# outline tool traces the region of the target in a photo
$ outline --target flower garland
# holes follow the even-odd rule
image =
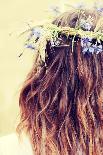
[[[103,33],[99,32],[87,31],[85,31],[80,28],[79,29],[77,28],[63,27],[59,27],[53,24],[49,23],[44,23],[46,24],[42,25],[35,26],[31,29],[29,31],[30,34],[25,42],[25,48],[28,48],[34,51],[35,51],[39,52],[41,59],[41,60],[45,62],[46,52],[46,45],[48,40],[49,42],[50,40],[52,48],[54,46],[59,46],[61,45],[61,41],[59,37],[60,32],[62,34],[64,34],[68,37],[70,35],[74,36],[79,36],[81,39],[82,52],[84,53],[88,52],[93,53],[95,52],[97,54],[102,51],[103,47],[102,49],[101,41],[103,41]],[[94,39],[96,40],[94,44],[92,41]]]

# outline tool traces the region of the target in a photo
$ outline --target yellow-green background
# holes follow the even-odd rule
[[[48,13],[46,11],[50,5],[60,4],[60,0],[0,0],[0,136],[7,134],[8,134],[15,131],[16,124],[18,123],[19,117],[19,113],[18,98],[19,92],[26,75],[29,71],[32,65],[32,52],[28,52],[26,51],[23,56],[19,59],[18,56],[22,51],[22,45],[23,43],[22,38],[17,37],[19,33],[23,31],[27,27],[27,23],[33,21],[39,21],[47,18]],[[89,6],[95,1],[93,0],[89,0],[85,3]],[[67,0],[71,3],[75,4],[79,1],[75,0]]]

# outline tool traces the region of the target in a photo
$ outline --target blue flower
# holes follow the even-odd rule
[[[97,55],[98,53],[103,51],[103,49],[102,45],[99,45],[97,51]]]
[[[82,52],[85,54],[85,53],[89,51],[89,49],[90,48],[87,47],[83,48]]]
[[[98,12],[102,13],[103,11],[103,7],[99,7],[101,6],[103,6],[102,3],[101,5],[100,3],[98,7],[98,3],[97,5],[96,3],[94,7]]]
[[[82,52],[84,53],[88,52],[93,54],[95,52],[97,54],[103,51],[102,45],[97,46],[96,44],[94,45],[93,46],[91,42],[89,46],[88,45],[88,44],[85,46],[82,45],[83,49]]]
[[[35,47],[31,44],[27,44],[26,43],[25,48],[29,48],[30,49],[35,50]]]
[[[90,31],[91,27],[92,27],[90,23],[85,23],[84,28],[89,31]]]
[[[82,19],[81,18],[80,27],[88,31],[90,31],[90,30],[92,26],[89,22],[86,21],[88,20]]]
[[[27,41],[31,41],[29,40],[34,36],[35,39],[40,38],[41,35],[43,31],[42,30],[40,27],[34,27],[36,28],[32,28],[31,31],[31,32],[27,40]]]
[[[97,8],[98,13],[99,12],[103,12],[103,8]]]
[[[39,27],[32,29],[32,33],[36,38],[40,38],[40,37],[42,33],[42,29]]]
[[[97,54],[101,52],[102,52],[103,48],[102,49],[102,45],[97,46],[96,44],[94,45],[93,46],[94,50]]]
[[[82,38],[81,40],[82,52],[84,53],[88,52],[93,54],[95,52],[97,54],[102,51],[103,51],[103,50],[101,43],[98,47],[97,44],[92,44],[91,40],[92,42],[92,39],[90,38]]]
[[[84,53],[88,52],[93,54],[95,52],[95,48],[92,46],[88,46],[90,47],[83,47],[83,51],[82,49],[83,53]]]
[[[88,43],[89,42],[89,38],[82,38],[82,43],[85,44],[83,43]]]
[[[82,38],[81,41],[81,46],[83,47],[88,46],[92,45],[91,44],[92,39],[88,37],[89,38]]]

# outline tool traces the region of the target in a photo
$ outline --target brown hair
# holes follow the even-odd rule
[[[76,41],[72,47],[72,36],[67,37],[64,35],[61,36],[65,44],[69,43],[70,46],[51,47],[50,41],[47,44],[46,49],[48,57],[46,59],[46,67],[43,62],[38,64],[38,58],[35,62],[32,69],[28,75],[25,81],[22,89],[20,93],[19,103],[21,112],[21,120],[19,125],[17,129],[19,132],[23,130],[27,131],[29,134],[35,155],[80,155],[81,152],[84,155],[102,155],[103,153],[103,101],[103,52],[97,54],[95,53],[87,53],[83,54],[81,47],[81,42],[80,37],[76,38]],[[64,13],[53,21],[53,24],[60,26],[67,26],[74,27],[81,18],[86,18],[90,15],[94,17],[94,22],[92,27],[92,31],[94,31],[98,22],[102,18],[96,11],[84,10],[85,16],[80,12],[73,10],[73,11]]]

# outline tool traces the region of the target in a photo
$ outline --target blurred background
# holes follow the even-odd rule
[[[18,37],[18,33],[19,34],[23,31],[28,28],[28,24],[26,23],[31,23],[36,21],[40,21],[47,18],[49,13],[47,10],[51,6],[60,4],[62,8],[64,2],[69,2],[71,6],[72,4],[77,5],[83,2],[84,2],[84,0],[80,1],[76,0],[73,1],[69,0],[42,0],[44,1],[38,0],[0,0],[0,136],[2,136],[8,134],[12,132],[15,132],[16,125],[18,124],[19,120],[19,107],[18,103],[19,93],[26,76],[32,66],[33,61],[33,53],[31,52],[26,51],[20,59],[18,56],[22,51],[23,49],[23,37]],[[92,0],[86,0],[85,3],[89,6],[96,1]]]

